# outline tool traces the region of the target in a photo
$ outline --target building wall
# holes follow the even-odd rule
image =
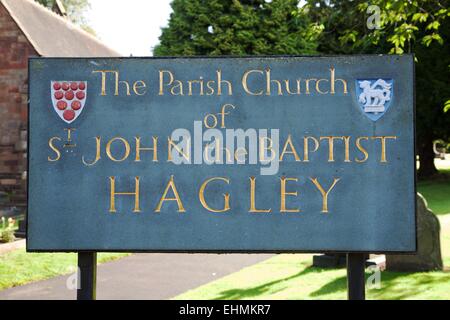
[[[0,3],[0,192],[7,192],[15,197],[15,201],[21,202],[24,197],[24,181],[21,177],[26,169],[26,139],[27,117],[27,65],[29,56],[37,56],[36,52],[20,29],[4,7]]]

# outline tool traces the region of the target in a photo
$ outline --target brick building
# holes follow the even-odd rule
[[[2,209],[13,206],[20,208],[26,205],[25,189],[26,183],[26,148],[27,126],[27,65],[29,56],[57,57],[112,56],[120,56],[117,52],[106,46],[93,36],[73,24],[66,18],[58,14],[64,14],[63,8],[57,6],[54,12],[44,7],[32,0],[0,0],[0,214]]]

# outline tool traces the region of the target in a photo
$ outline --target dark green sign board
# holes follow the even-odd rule
[[[331,251],[354,252],[412,252],[416,250],[413,56],[368,55],[363,56],[309,57],[199,58],[32,58],[30,62],[28,247],[28,251],[148,251],[229,252],[310,252]]]

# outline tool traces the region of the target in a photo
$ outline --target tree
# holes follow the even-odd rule
[[[435,140],[439,139],[450,140],[450,114],[444,112],[443,107],[450,98],[450,18],[443,23],[444,24],[439,36],[443,39],[442,45],[435,41],[428,46],[420,44],[415,46],[415,53],[418,60],[416,64],[416,81],[417,131],[417,150],[419,155],[421,166],[419,172],[419,176],[426,177],[435,174],[437,170],[434,165],[434,153],[432,145]]]
[[[314,39],[314,33],[309,31],[306,17],[297,13],[298,0],[278,0],[274,1],[254,0],[174,0],[171,5],[173,10],[170,18],[168,27],[162,29],[159,45],[154,48],[154,55],[158,56],[197,55],[236,55],[267,54],[291,54],[314,53],[316,45]]]
[[[417,151],[420,161],[419,177],[426,177],[432,176],[437,172],[434,163],[433,141],[437,139],[450,139],[450,117],[445,111],[444,104],[450,109],[450,12],[448,0],[374,0],[370,2],[371,8],[367,1],[355,0],[309,0],[305,6],[299,10],[304,14],[308,14],[312,21],[310,27],[322,30],[318,38],[318,52],[330,54],[371,53],[394,53],[401,54],[405,52],[414,53],[416,60],[416,108],[417,130]],[[367,22],[379,8],[379,25],[372,29],[368,29]]]
[[[74,23],[78,25],[86,31],[94,35],[95,35],[95,31],[89,26],[87,21],[85,17],[86,10],[90,8],[89,0],[61,0],[61,4],[62,3],[67,13],[67,17]],[[51,9],[55,4],[56,0],[34,0]]]

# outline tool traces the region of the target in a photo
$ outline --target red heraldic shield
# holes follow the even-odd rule
[[[51,81],[51,95],[53,107],[55,111],[63,121],[69,124],[76,120],[84,108],[87,95],[87,81]]]

